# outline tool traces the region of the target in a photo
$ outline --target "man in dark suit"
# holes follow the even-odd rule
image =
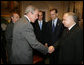
[[[8,62],[10,65],[10,59],[9,61],[11,50],[11,48],[13,36],[13,31],[14,23],[18,22],[16,21],[19,20],[19,14],[15,12],[13,12],[11,16],[11,20],[9,24],[7,25],[6,32],[6,36],[7,46],[6,44],[8,58]]]
[[[46,30],[45,32],[46,28],[46,23],[43,19],[43,12],[41,11],[39,11],[38,18],[35,22],[36,23],[32,23],[34,28],[34,32],[36,36],[36,39],[40,42],[45,45],[46,41],[46,36],[45,38],[46,34],[45,36]],[[39,51],[34,51],[34,55],[37,55],[43,58],[45,57],[44,56],[44,55],[40,53],[37,52]],[[42,65],[44,63],[44,59],[43,60]]]
[[[34,25],[34,30],[37,40],[43,44],[45,44],[45,35],[46,31],[45,33],[46,27],[46,23],[43,19],[43,12],[41,11],[39,11],[38,18],[35,22]]]
[[[60,38],[62,33],[64,29],[64,27],[61,21],[58,17],[58,13],[57,9],[51,9],[50,12],[51,18],[52,20],[48,22],[47,27],[47,35],[46,33],[47,37],[47,40],[48,46],[52,45]],[[57,49],[54,53],[50,54],[49,58],[50,56],[50,64],[57,64],[58,60],[58,55],[59,49]],[[55,52],[56,52],[56,53],[55,54]],[[55,59],[55,57],[56,57],[56,58]]]
[[[68,29],[65,29],[62,36],[59,41],[55,42],[57,43],[53,45],[55,48],[56,49],[58,47],[60,47],[59,58],[59,64],[80,64],[81,62],[82,60],[83,62],[83,32],[79,26],[78,23],[77,16],[72,12],[67,12],[69,13],[65,13],[63,17],[63,22],[64,26]]]
[[[12,49],[10,50],[12,50],[11,54],[11,58],[10,59],[12,64],[32,64],[33,62],[33,53],[32,48],[33,48],[45,54],[49,53],[53,53],[52,52],[54,49],[52,46],[48,48],[49,47],[46,47],[36,40],[36,38],[34,34],[34,30],[31,24],[29,23],[32,22],[34,23],[35,21],[38,17],[38,9],[32,6],[28,6],[25,11],[25,15],[15,23],[13,31],[13,38]]]
[[[5,36],[6,29],[8,22],[8,21],[3,18],[5,17],[1,17],[1,32],[0,30],[1,34],[1,43],[0,44],[1,48],[0,46],[1,50],[0,55],[1,53],[1,59],[0,57],[1,61],[1,64],[7,64],[7,60],[6,47],[6,43],[7,45],[6,38],[6,34]]]
[[[1,58],[1,63],[6,64],[7,64],[7,60],[6,51],[6,41],[5,30],[7,26],[7,24],[5,23],[1,23],[1,32],[0,30],[1,34],[1,41],[0,45],[1,47],[0,48],[1,52],[0,53],[1,55],[0,60]],[[4,22],[2,20],[1,18],[1,22]],[[6,20],[5,22],[7,22]]]

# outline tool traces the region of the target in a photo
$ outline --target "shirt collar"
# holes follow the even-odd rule
[[[71,30],[71,28],[77,23],[74,24],[70,27],[67,29]]]
[[[55,22],[57,22],[58,18],[57,19],[56,17]]]
[[[56,27],[56,25],[58,18],[54,19],[54,24]],[[53,24],[53,19],[52,21],[52,26]]]
[[[26,17],[29,21],[30,23],[30,20],[27,15],[24,15],[24,17]]]
[[[39,20],[37,21],[42,22],[42,19],[41,21]]]
[[[43,22],[43,20],[39,21],[38,19],[38,23],[42,22],[41,23]]]

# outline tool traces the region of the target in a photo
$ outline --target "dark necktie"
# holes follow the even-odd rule
[[[54,19],[52,22],[52,32],[56,31],[55,30]]]
[[[66,31],[68,35],[69,32],[69,29],[67,27]]]

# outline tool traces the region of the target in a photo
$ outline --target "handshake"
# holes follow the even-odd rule
[[[53,46],[49,46],[48,49],[48,53],[51,53],[55,51],[53,50],[55,50]]]
[[[53,53],[55,50],[53,46],[49,46],[49,48],[46,42],[45,46],[48,47],[48,53]]]

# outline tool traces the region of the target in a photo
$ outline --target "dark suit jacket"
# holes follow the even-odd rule
[[[13,31],[14,23],[12,21],[7,25],[6,32],[6,39],[7,43],[6,47],[8,55],[8,60],[10,57],[11,50],[12,44],[13,35]]]
[[[55,42],[57,43],[55,44],[54,45],[55,48],[60,47],[59,60],[59,64],[80,64],[81,61],[83,57],[83,32],[79,27],[77,24],[67,33],[67,31],[65,30],[62,36],[59,41]]]
[[[15,23],[13,33],[13,39],[12,48],[11,59],[11,63],[14,64],[32,64],[33,62],[33,58],[32,54],[33,56],[32,48],[33,48],[45,54],[49,53],[48,52],[48,48],[46,47],[36,40],[36,37],[35,37],[33,28],[29,21],[25,18],[27,17],[22,17],[20,20]]]
[[[44,20],[42,26],[42,30],[40,30],[39,24],[37,19],[36,22],[33,24],[34,30],[37,40],[43,44],[46,42],[46,37],[45,39],[46,33],[46,22]]]
[[[52,21],[49,21],[47,25],[47,35],[46,33],[47,37],[47,42],[49,46],[54,44],[61,36],[62,33],[64,29],[64,27],[61,21],[61,20],[58,19],[57,22],[55,29],[55,32],[52,32]]]
[[[6,31],[2,30],[2,27],[0,33],[1,31],[1,38],[0,49],[1,51],[0,52],[2,60],[5,65],[6,62],[6,58],[7,60],[6,55],[6,41],[5,32]]]

